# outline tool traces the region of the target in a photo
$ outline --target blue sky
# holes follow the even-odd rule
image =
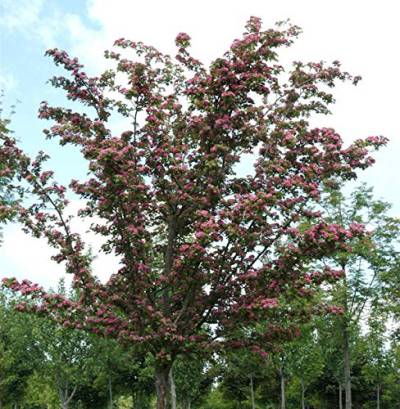
[[[400,32],[396,2],[389,0],[374,1],[362,0],[326,2],[318,0],[282,0],[273,2],[257,0],[205,0],[198,2],[179,0],[115,0],[111,2],[100,0],[2,0],[0,4],[0,89],[4,89],[6,97],[4,102],[5,108],[19,100],[11,126],[29,154],[42,149],[51,154],[50,166],[55,168],[58,179],[66,184],[71,177],[83,176],[85,172],[79,154],[70,148],[60,150],[54,141],[45,141],[41,131],[47,125],[36,117],[40,101],[45,100],[56,106],[66,104],[61,93],[45,83],[51,76],[60,73],[49,58],[44,57],[45,50],[52,47],[61,48],[78,57],[86,66],[89,73],[95,74],[105,67],[102,55],[116,38],[124,37],[152,44],[164,51],[174,53],[174,36],[181,31],[188,32],[193,39],[193,53],[207,62],[221,54],[242,31],[245,22],[251,14],[262,17],[266,27],[276,21],[289,18],[304,29],[304,35],[284,56],[284,60],[340,60],[349,72],[362,75],[363,80],[358,87],[339,86],[336,93],[337,103],[330,117],[314,120],[317,125],[334,127],[348,143],[357,138],[383,134],[391,139],[389,146],[376,155],[377,163],[373,168],[363,173],[360,178],[375,188],[376,195],[394,204],[393,214],[400,215],[400,136],[399,107],[400,84],[398,77],[400,58],[398,43]],[[29,278],[46,286],[55,284],[62,273],[62,268],[49,260],[50,250],[43,241],[36,241],[23,235],[18,225],[10,225],[5,230],[5,244],[0,250],[0,277],[13,275]],[[105,278],[116,266],[115,259],[102,256],[97,261],[98,274]],[[96,249],[97,240],[91,235],[89,239]]]

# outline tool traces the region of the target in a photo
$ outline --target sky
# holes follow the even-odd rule
[[[84,176],[84,166],[78,153],[72,148],[60,149],[54,141],[45,141],[41,130],[48,125],[36,117],[40,101],[47,100],[53,105],[65,105],[62,93],[45,82],[60,72],[44,54],[46,49],[56,47],[65,50],[84,64],[89,75],[96,75],[106,67],[103,57],[104,49],[111,49],[114,40],[123,37],[153,45],[162,51],[174,55],[174,40],[177,33],[186,31],[192,38],[192,54],[208,63],[226,51],[234,39],[241,35],[245,23],[251,15],[263,18],[264,27],[271,27],[277,21],[289,19],[304,30],[300,39],[282,55],[283,61],[341,61],[344,69],[364,78],[356,88],[348,84],[338,86],[335,93],[337,103],[332,109],[332,116],[314,119],[317,125],[335,128],[348,144],[355,139],[372,135],[385,135],[391,142],[375,156],[377,162],[374,167],[360,174],[360,179],[374,188],[376,197],[393,203],[392,215],[400,216],[400,122],[399,108],[400,82],[399,78],[400,58],[397,2],[392,0],[338,0],[334,1],[308,0],[245,0],[204,0],[200,1],[168,0],[112,0],[0,0],[0,87],[5,93],[3,104],[6,115],[11,105],[16,105],[11,126],[24,149],[31,154],[43,149],[51,155],[49,166],[55,169],[57,179],[66,184],[69,179]],[[53,252],[44,241],[32,238],[24,234],[19,225],[13,224],[4,228],[4,243],[0,250],[0,278],[14,276],[54,287],[63,273],[63,266],[52,262],[50,257]],[[99,255],[94,264],[94,272],[103,280],[117,268],[117,261],[111,256]],[[99,246],[98,240],[92,235],[85,235],[96,253]],[[81,224],[74,226],[84,233],[89,225]]]

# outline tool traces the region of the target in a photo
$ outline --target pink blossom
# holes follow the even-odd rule
[[[202,231],[198,231],[195,233],[195,237],[199,239],[203,239],[201,238],[205,237],[205,233]]]

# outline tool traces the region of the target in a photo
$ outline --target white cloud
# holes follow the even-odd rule
[[[41,45],[45,49],[57,46],[58,41],[63,34],[67,32],[65,22],[68,15],[63,14],[56,8],[56,4],[51,4],[52,8],[48,7],[51,2],[48,0],[3,0],[0,4],[0,27],[5,30],[13,34],[17,32],[23,34],[29,42],[38,41]]]
[[[0,248],[0,257],[1,261],[0,278],[7,277],[15,277],[19,279],[23,279],[27,278],[42,285],[46,288],[56,288],[60,278],[65,278],[67,283],[71,281],[71,276],[65,273],[65,263],[59,264],[50,259],[52,255],[56,254],[56,249],[50,247],[45,239],[38,239],[24,233],[19,224],[12,224],[4,227],[3,244]],[[100,252],[100,246],[105,240],[92,232],[88,232],[90,226],[91,220],[83,220],[77,218],[71,225],[72,231],[81,234],[84,241],[92,250],[96,257],[92,265],[93,272],[103,283],[107,280],[111,274],[116,272],[119,267],[119,260],[112,254],[104,254]],[[81,205],[78,201],[70,203],[67,214],[75,214]]]
[[[10,30],[17,30],[24,31],[30,29],[34,23],[36,23],[44,4],[44,0],[2,0],[0,7],[0,25]]]
[[[63,266],[58,264],[51,260],[51,256],[56,252],[49,247],[44,239],[36,239],[22,232],[20,225],[15,224],[8,226],[4,229],[4,242],[0,249],[1,266],[0,277],[15,277],[19,279],[23,279],[27,278],[42,285],[55,288],[59,279],[65,276]]]

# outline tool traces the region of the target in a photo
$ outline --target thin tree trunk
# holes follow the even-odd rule
[[[141,409],[142,407],[142,402],[143,400],[140,392],[139,391],[135,391],[135,392],[131,394],[132,399],[133,403],[133,409]]]
[[[305,409],[305,389],[304,380],[305,379],[301,378],[301,399],[302,409]]]
[[[286,404],[285,387],[285,380],[283,368],[283,363],[280,368],[281,386],[281,409],[286,409]]]
[[[344,351],[343,349],[344,366],[345,398],[345,409],[352,409],[351,383],[351,376],[350,359],[349,336],[347,324],[346,323],[343,332]]]
[[[171,366],[169,365],[156,365],[155,370],[155,382],[156,386],[157,404],[156,409],[167,409],[168,387],[169,381],[168,383],[169,374]]]
[[[68,409],[69,405],[70,402],[75,394],[76,390],[77,390],[77,386],[74,387],[72,391],[68,397],[68,387],[67,385],[65,389],[64,389],[60,387],[59,390],[59,395],[61,403],[62,409]]]
[[[339,409],[343,409],[343,405],[342,392],[342,385],[343,384],[339,383]]]
[[[108,380],[108,384],[109,400],[109,408],[112,409],[113,409],[113,400],[112,385],[111,378],[109,375]]]
[[[68,402],[66,402],[65,393],[62,387],[60,385],[59,388],[59,397],[62,409],[68,409]]]
[[[174,379],[173,377],[172,366],[169,372],[169,383],[170,387],[171,403],[171,409],[176,409],[176,389]]]
[[[343,299],[344,315],[342,319],[342,326],[343,348],[343,359],[344,379],[345,401],[345,409],[352,409],[351,382],[350,352],[349,339],[349,320],[348,313],[349,315],[348,298],[348,285],[346,273],[346,264],[343,262],[341,266],[344,273],[344,288]]]
[[[377,388],[377,409],[380,409],[380,386],[378,383]]]
[[[251,397],[251,401],[252,409],[255,409],[255,401],[254,390],[253,375],[251,375],[250,378],[250,385]]]

